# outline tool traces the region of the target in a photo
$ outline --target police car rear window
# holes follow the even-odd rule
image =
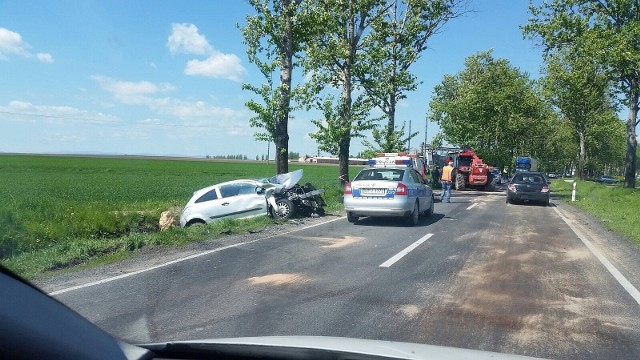
[[[365,169],[360,172],[353,181],[364,180],[375,180],[396,181],[400,181],[402,178],[405,170],[399,169]]]

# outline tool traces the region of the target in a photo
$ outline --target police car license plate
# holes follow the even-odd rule
[[[387,189],[380,189],[374,188],[371,188],[367,189],[363,189],[361,190],[361,194],[366,196],[367,195],[371,196],[372,195],[386,195]]]

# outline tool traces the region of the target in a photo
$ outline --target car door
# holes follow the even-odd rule
[[[413,186],[415,187],[420,206],[420,212],[424,211],[424,209],[428,208],[427,205],[431,201],[427,186],[419,173],[412,168],[410,171],[411,178],[413,182]]]
[[[248,182],[237,182],[219,186],[219,191],[221,199],[219,200],[220,210],[218,216],[222,217],[241,218],[267,214],[267,203],[264,194],[258,194],[256,190],[258,186],[254,183]]]

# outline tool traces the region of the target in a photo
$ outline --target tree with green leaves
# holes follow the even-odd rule
[[[339,182],[342,187],[348,181],[349,154],[352,137],[362,137],[364,132],[373,128],[375,119],[369,117],[373,104],[370,98],[361,92],[356,94],[356,90],[361,88],[358,79],[364,78],[364,74],[370,71],[372,66],[363,54],[368,50],[365,45],[370,42],[370,26],[373,20],[383,16],[384,0],[309,0],[304,3],[314,12],[315,27],[309,29],[311,34],[305,54],[305,69],[309,75],[307,104],[315,107],[322,111],[323,119],[315,120],[318,131],[309,135],[318,141],[320,150],[339,155]]]
[[[370,149],[376,153],[384,152],[382,153],[407,151],[410,150],[405,148],[408,141],[418,135],[417,131],[407,135],[405,129],[407,123],[403,122],[402,126],[398,129],[394,126],[392,131],[389,134],[387,125],[381,129],[381,128],[377,126],[373,128],[371,133],[373,141],[363,140],[363,145],[368,149]]]
[[[616,113],[613,110],[601,115],[592,126],[586,141],[586,146],[587,150],[585,166],[592,176],[604,174],[609,175],[618,175],[622,174],[624,169],[625,145],[625,123],[619,119]]]
[[[249,0],[250,5],[255,9],[257,14],[246,16],[247,26],[241,29],[247,49],[249,60],[257,66],[266,79],[266,83],[259,85],[244,84],[243,89],[249,90],[260,96],[263,103],[252,100],[248,101],[246,106],[257,115],[249,120],[252,127],[263,128],[265,132],[255,134],[256,139],[261,141],[274,142],[276,149],[276,170],[279,174],[288,172],[288,144],[289,140],[288,129],[289,115],[292,110],[291,101],[295,98],[297,90],[292,87],[292,73],[297,64],[294,60],[296,55],[302,51],[306,32],[308,18],[301,10],[301,0]],[[279,84],[273,81],[274,73],[279,70]]]
[[[363,88],[385,115],[387,122],[382,130],[374,129],[373,136],[374,141],[382,152],[402,151],[407,141],[418,133],[406,135],[404,125],[400,129],[396,129],[396,109],[398,102],[406,98],[406,92],[413,91],[417,88],[418,82],[416,78],[410,71],[410,67],[420,59],[421,55],[428,47],[428,40],[440,30],[444,24],[465,12],[464,5],[467,0],[436,0],[432,1],[416,0],[389,0],[384,3],[382,16],[373,18],[371,26],[372,31],[367,40],[368,51],[362,53],[371,66],[367,72],[358,75]]]
[[[527,74],[514,67],[506,59],[495,59],[490,50],[468,57],[465,62],[465,69],[455,75],[445,75],[442,83],[436,86],[429,107],[429,119],[439,124],[447,143],[458,146],[470,145],[490,166],[511,167],[516,156],[535,156],[545,145],[549,134],[553,132],[554,120],[550,107],[544,102],[536,84]]]
[[[546,75],[543,81],[545,94],[551,103],[555,106],[572,128],[577,137],[579,148],[577,172],[580,179],[584,179],[585,160],[587,153],[587,138],[591,133],[592,129],[605,118],[614,121],[619,121],[610,115],[614,113],[613,97],[609,80],[601,66],[587,58],[580,57],[565,51],[558,51],[548,57],[545,71]]]
[[[639,122],[638,113],[640,90],[640,21],[640,1],[634,0],[551,0],[536,6],[531,1],[530,10],[532,16],[524,29],[525,36],[539,39],[546,57],[560,51],[569,51],[576,56],[591,58],[605,69],[608,77],[617,85],[616,89],[623,95],[624,105],[628,107],[629,113],[626,125],[625,187],[635,188],[636,152],[637,147],[636,128]]]

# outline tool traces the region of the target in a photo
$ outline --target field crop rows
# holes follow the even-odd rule
[[[47,266],[53,268],[80,263],[93,256],[111,252],[113,247],[137,248],[150,241],[139,236],[158,237],[157,226],[160,213],[172,207],[182,207],[195,190],[220,182],[242,178],[267,178],[274,174],[275,165],[246,161],[236,162],[125,158],[8,155],[0,155],[0,199],[4,199],[0,206],[0,261],[11,264],[30,256],[29,253],[47,251],[68,252],[77,247],[80,254]],[[337,184],[338,168],[334,167],[291,164],[290,171],[303,167],[304,173],[301,183],[309,182],[318,188],[326,188],[325,199],[330,210],[341,208],[338,199],[341,192]],[[181,238],[180,242],[189,241],[189,235],[183,229],[175,229],[169,238]],[[107,245],[109,239],[127,239]],[[83,249],[82,244],[92,244]],[[156,244],[164,241],[155,239]]]

